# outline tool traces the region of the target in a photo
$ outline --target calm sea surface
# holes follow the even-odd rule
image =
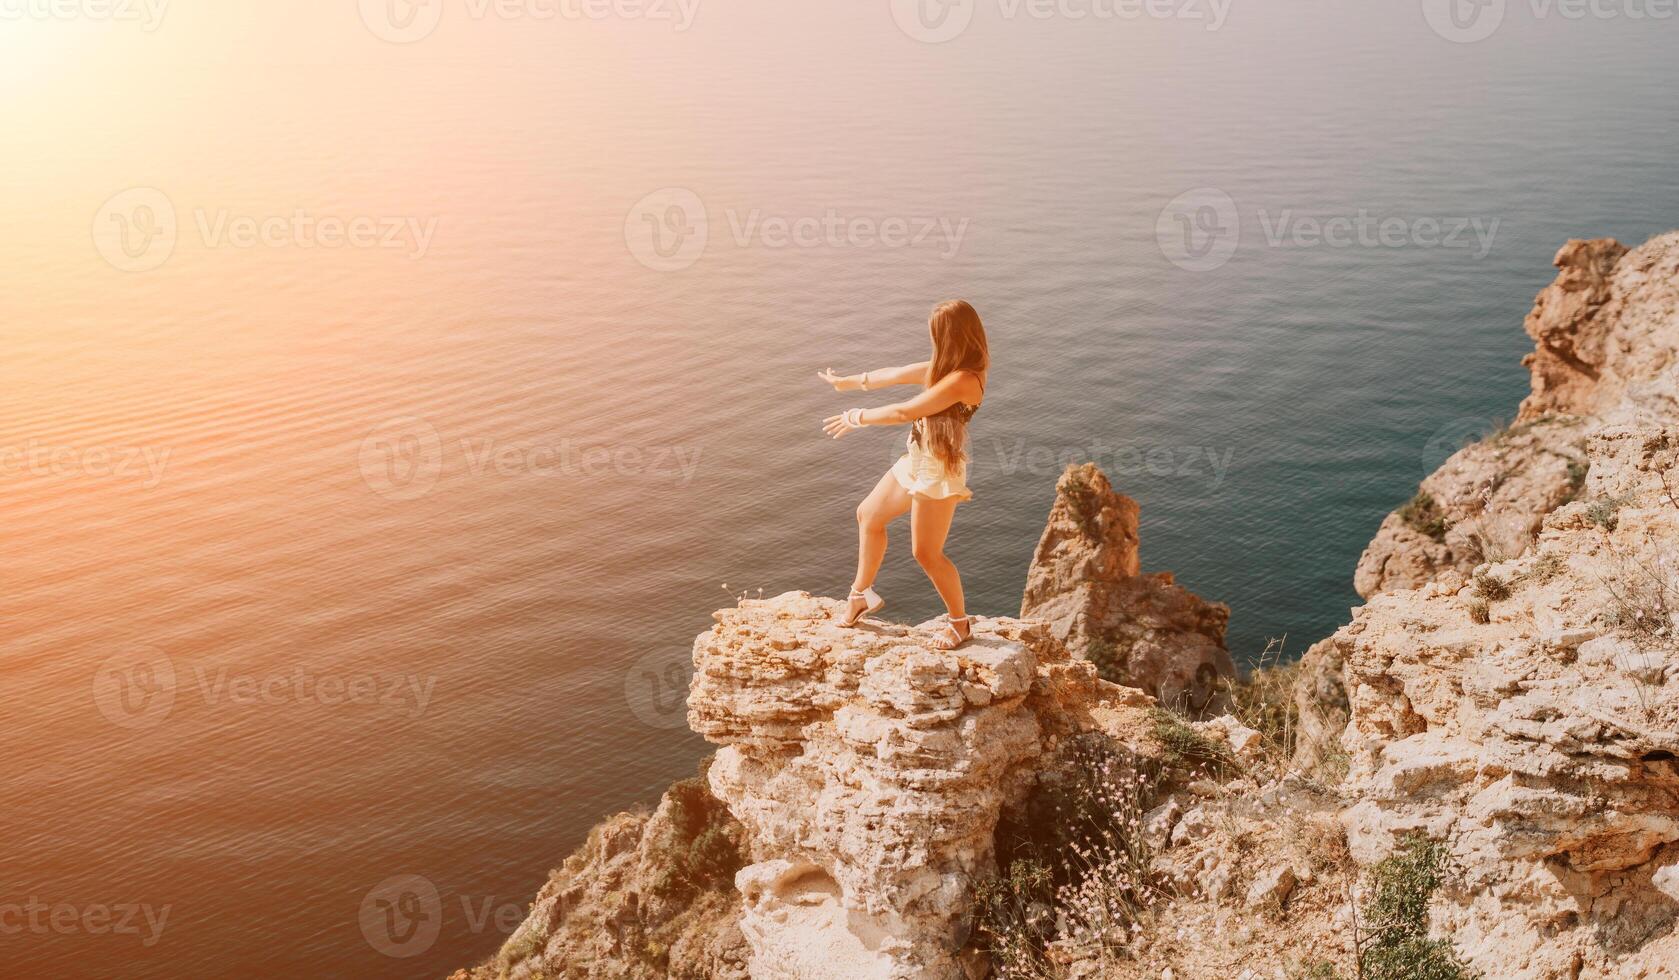
[[[951,544],[977,612],[1013,613],[1062,461],[1095,457],[1142,507],[1144,565],[1232,607],[1231,648],[1246,660],[1281,636],[1293,656],[1346,618],[1353,564],[1382,516],[1461,440],[1511,414],[1526,387],[1521,319],[1565,238],[1613,235],[1631,243],[1679,225],[1679,21],[1568,19],[1513,2],[1499,31],[1475,44],[1443,39],[1416,4],[1233,3],[1225,20],[1033,17],[1030,7],[977,0],[959,37],[923,44],[960,23],[895,21],[893,3],[699,2],[691,22],[446,0],[413,6],[315,0],[296,4],[174,4],[157,25],[10,15],[0,23],[7,175],[0,197],[0,674],[9,747],[0,769],[0,975],[22,977],[432,977],[490,954],[548,874],[603,814],[652,800],[708,751],[682,724],[690,642],[733,593],[841,592],[851,576],[854,504],[898,453],[902,430],[824,440],[823,416],[886,396],[833,396],[812,375],[920,360],[928,308],[953,295],[972,299],[988,323],[996,365],[974,444],[976,500],[960,511]],[[919,621],[939,609],[898,532],[880,584],[895,617]]]

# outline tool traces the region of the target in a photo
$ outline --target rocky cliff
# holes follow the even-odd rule
[[[1549,467],[1543,458],[1567,453],[1579,474],[1570,493],[1539,487],[1491,499],[1487,513],[1537,530],[1502,552],[1405,563],[1429,571],[1418,588],[1382,587],[1326,645],[1326,655],[1340,662],[1350,720],[1342,741],[1352,756],[1344,822],[1355,859],[1373,863],[1407,833],[1440,841],[1459,872],[1434,902],[1435,923],[1471,967],[1499,977],[1670,977],[1679,966],[1679,943],[1672,934],[1679,891],[1679,645],[1679,333],[1679,235],[1667,235],[1630,252],[1613,241],[1571,242],[1558,254],[1559,277],[1540,296],[1525,325],[1538,347],[1525,361],[1534,378],[1517,423],[1528,428],[1519,442],[1467,447],[1430,479],[1439,487],[1468,469],[1494,484],[1503,473]],[[1379,535],[1372,552],[1395,544]]]
[[[1366,598],[1383,591],[1417,588],[1448,567],[1466,575],[1481,563],[1518,555],[1531,545],[1545,515],[1580,496],[1588,466],[1583,447],[1593,428],[1640,413],[1671,418],[1674,362],[1673,309],[1675,298],[1673,234],[1631,252],[1615,240],[1571,241],[1555,257],[1559,276],[1539,295],[1523,326],[1537,348],[1522,361],[1530,370],[1532,392],[1522,403],[1514,425],[1462,448],[1423,481],[1411,503],[1387,517],[1357,566],[1354,586]]]
[[[1224,682],[1223,611],[1139,570],[1136,509],[1089,467],[1066,473],[1030,575],[1021,619],[980,619],[974,643],[952,654],[931,648],[932,624],[836,628],[833,603],[797,592],[724,610],[695,642],[690,724],[720,747],[702,782],[675,789],[655,813],[609,820],[543,891],[529,921],[477,976],[1040,977],[1570,978],[1679,978],[1679,233],[1628,250],[1611,241],[1569,243],[1558,256],[1559,275],[1530,312],[1532,390],[1512,428],[1457,451],[1378,532],[1357,571],[1367,604],[1296,666]],[[1183,709],[1203,700],[1233,714],[1197,722],[1156,702]]]
[[[1180,706],[1203,709],[1218,702],[1233,670],[1223,640],[1229,610],[1177,587],[1169,574],[1141,575],[1137,553],[1138,505],[1113,490],[1097,468],[1085,465],[1063,474],[1023,603],[1039,619],[977,618],[972,641],[952,654],[932,646],[940,624],[904,625],[869,619],[856,629],[836,625],[844,604],[796,592],[720,610],[694,644],[688,723],[719,748],[701,779],[676,784],[653,813],[622,813],[601,824],[540,892],[530,915],[492,960],[456,980],[520,980],[548,977],[938,978],[985,975],[991,960],[975,930],[977,893],[996,875],[1000,829],[1042,823],[1041,802],[1081,764],[1074,748],[1093,739],[1110,756],[1142,760],[1164,756],[1154,690]],[[1252,733],[1225,717],[1181,729],[1210,746],[1235,738],[1251,749]],[[1120,676],[1137,687],[1112,684],[1101,675]]]

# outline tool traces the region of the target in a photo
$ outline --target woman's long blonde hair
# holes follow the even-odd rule
[[[941,304],[932,311],[929,322],[933,350],[925,380],[928,388],[955,371],[971,371],[982,379],[989,366],[989,355],[986,335],[980,317],[972,305],[961,299]],[[967,420],[972,412],[959,403],[923,420],[924,446],[952,470],[967,461]]]

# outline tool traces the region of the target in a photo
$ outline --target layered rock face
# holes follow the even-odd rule
[[[1599,504],[1571,503],[1548,517],[1536,550],[1520,558],[1483,567],[1471,581],[1450,570],[1425,589],[1377,595],[1333,641],[1344,663],[1352,721],[1344,740],[1353,758],[1348,794],[1358,800],[1343,817],[1355,858],[1368,864],[1411,830],[1445,842],[1462,873],[1437,909],[1438,925],[1472,966],[1499,977],[1656,976],[1679,965],[1679,937],[1674,937],[1675,896],[1663,893],[1662,879],[1679,871],[1679,654],[1673,634],[1679,605],[1679,505],[1666,498],[1657,473],[1635,467],[1666,465],[1677,489],[1679,430],[1621,429],[1596,433],[1587,447],[1597,477],[1587,487],[1594,499],[1621,501],[1611,514]],[[1632,469],[1608,466],[1623,454],[1637,460]]]
[[[1679,233],[1669,233],[1631,252],[1614,240],[1570,241],[1557,254],[1558,277],[1540,293],[1524,324],[1537,349],[1522,361],[1532,374],[1532,386],[1513,427],[1461,448],[1423,481],[1411,505],[1387,516],[1358,563],[1353,584],[1362,597],[1423,587],[1448,569],[1466,577],[1479,565],[1523,555],[1533,546],[1547,515],[1583,495],[1590,466],[1585,448],[1594,431],[1618,424],[1652,425],[1679,419],[1679,401],[1672,390],[1679,365]],[[1341,730],[1347,722],[1338,651],[1321,643],[1304,656],[1304,673],[1315,680],[1300,692],[1302,763],[1313,763],[1324,749],[1323,736]]]
[[[1483,562],[1522,553],[1529,547],[1545,515],[1578,495],[1586,470],[1584,442],[1589,420],[1575,416],[1547,416],[1512,427],[1459,450],[1422,482],[1412,503],[1388,516],[1359,561],[1354,574],[1354,587],[1365,599],[1385,591],[1420,587],[1448,568],[1465,573]]]
[[[844,605],[801,592],[719,611],[715,628],[696,639],[689,716],[692,728],[721,747],[709,774],[712,791],[747,829],[752,863],[736,877],[744,905],[740,927],[752,948],[751,975],[757,979],[957,978],[975,881],[992,869],[993,837],[1001,812],[1024,799],[1040,761],[1071,733],[1121,725],[1126,712],[1146,711],[1147,696],[1099,680],[1091,663],[1072,659],[1041,625],[1007,619],[978,619],[972,642],[952,653],[932,649],[937,624],[914,627],[870,621],[855,630],[836,625]]]
[[[1572,242],[1558,255],[1559,279],[1541,295],[1526,325],[1540,346],[1528,359],[1534,386],[1520,417],[1540,437],[1513,447],[1468,447],[1430,479],[1439,488],[1503,448],[1515,457],[1498,465],[1534,468],[1562,442],[1581,453],[1577,491],[1558,503],[1552,490],[1517,494],[1500,505],[1524,521],[1538,520],[1539,533],[1518,552],[1414,561],[1421,588],[1400,590],[1389,576],[1345,628],[1313,651],[1320,664],[1340,664],[1349,721],[1342,742],[1352,757],[1344,822],[1355,859],[1368,865],[1413,831],[1447,844],[1457,872],[1434,903],[1436,926],[1473,968],[1500,978],[1679,976],[1679,941],[1674,934],[1679,873],[1679,625],[1679,235],[1667,235],[1629,253],[1614,242]],[[1371,551],[1398,541],[1386,523]]]
[[[1141,574],[1139,552],[1139,508],[1135,500],[1115,492],[1098,466],[1089,464],[1069,467],[1057,483],[1057,496],[1029,569],[1020,618],[1046,623],[1052,635],[1076,656],[1096,662],[1108,680],[1146,690],[1164,703],[1198,712],[1213,707],[1222,681],[1235,673],[1224,639],[1230,613],[1228,606],[1204,600],[1175,584],[1172,573]]]
[[[1674,419],[1679,413],[1669,386],[1675,368],[1673,310],[1679,300],[1677,236],[1669,234],[1631,252],[1615,240],[1571,241],[1556,255],[1557,279],[1540,294],[1524,325],[1537,347],[1523,362],[1532,372],[1532,388],[1512,428],[1462,449],[1424,481],[1412,506],[1387,517],[1355,571],[1355,588],[1366,598],[1387,590],[1419,588],[1447,568],[1466,573],[1483,562],[1519,555],[1531,545],[1545,515],[1578,496],[1585,474],[1584,443],[1593,428],[1631,411]]]
[[[450,980],[557,980],[562,977],[595,980],[746,980],[747,947],[738,926],[738,902],[731,880],[741,865],[745,831],[706,790],[700,778],[674,783],[654,810],[618,813],[594,827],[584,845],[555,870],[532,904],[529,915],[488,962],[472,970],[457,971]]]

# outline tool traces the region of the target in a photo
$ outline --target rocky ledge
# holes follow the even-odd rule
[[[1071,658],[1042,625],[1013,619],[980,618],[971,642],[953,653],[933,649],[938,622],[915,627],[872,621],[852,630],[836,625],[843,603],[792,593],[717,612],[717,627],[697,640],[688,718],[693,729],[721,747],[709,772],[712,791],[747,829],[752,862],[735,879],[742,897],[741,929],[752,949],[751,975],[759,979],[958,977],[976,883],[993,869],[993,838],[1003,811],[1021,806],[1045,762],[1069,735],[1103,729],[1117,736],[1139,729],[1151,697],[1099,680],[1091,663]]]

